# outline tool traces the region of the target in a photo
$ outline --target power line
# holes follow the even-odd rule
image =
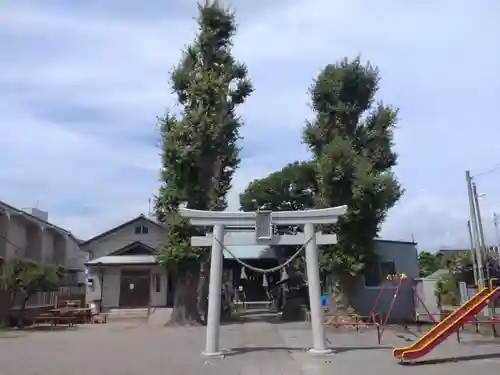
[[[0,240],[2,240],[19,250],[24,250],[23,248],[10,241],[8,238],[1,235],[0,236]]]
[[[471,177],[475,178],[491,174],[499,170],[500,170],[500,163],[499,163],[492,168],[477,174],[476,174]]]

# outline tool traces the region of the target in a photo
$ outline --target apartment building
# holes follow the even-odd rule
[[[69,231],[50,223],[47,212],[36,209],[24,210],[16,208],[0,201],[0,264],[4,264],[13,259],[22,259],[31,260],[41,263],[52,264],[58,267],[63,277],[60,284],[69,286],[85,283],[85,263],[88,259],[88,253],[80,249],[79,240]]]

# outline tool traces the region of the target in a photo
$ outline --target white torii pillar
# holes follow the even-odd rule
[[[336,238],[334,234],[315,233],[314,224],[334,224],[347,210],[347,206],[337,207],[313,210],[271,212],[271,211],[241,212],[204,211],[181,208],[180,212],[182,216],[189,218],[191,224],[195,226],[213,226],[213,235],[191,237],[191,244],[196,247],[211,246],[211,259],[206,340],[205,350],[202,355],[212,357],[222,355],[219,346],[220,308],[222,282],[223,246],[228,245],[307,245],[305,250],[308,286],[310,302],[313,345],[309,352],[313,354],[327,354],[331,352],[327,347],[325,338],[324,321],[321,299],[321,291],[317,245],[336,244]],[[225,232],[225,227],[255,227],[255,239],[239,239],[229,236]],[[303,225],[305,233],[294,235],[273,235],[273,225]]]

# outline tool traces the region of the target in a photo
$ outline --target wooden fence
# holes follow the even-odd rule
[[[65,287],[60,287],[59,291],[53,292],[39,292],[33,295],[28,299],[27,308],[33,308],[45,306],[52,306],[56,304],[58,300],[66,299],[77,300],[81,300],[83,304],[85,300],[85,286],[67,286]],[[11,307],[13,309],[18,309],[22,306],[24,299],[22,295],[16,295],[13,303]],[[11,296],[8,292],[5,292],[8,296],[7,300],[11,301],[10,300]]]

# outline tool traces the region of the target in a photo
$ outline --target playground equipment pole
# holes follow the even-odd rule
[[[374,323],[375,321],[374,317],[375,315],[375,311],[377,307],[383,293],[386,287],[387,283],[383,283],[381,288],[378,294],[371,311],[369,317]],[[386,280],[388,281],[392,281],[398,277],[398,275],[387,275]]]
[[[383,284],[381,289],[379,293],[378,294],[372,309],[369,315],[369,319],[373,321],[374,323],[375,312],[376,308],[385,289],[386,284]]]
[[[383,323],[382,328],[380,335],[381,338],[383,334],[389,318],[393,308],[401,286],[404,279],[405,280],[406,279],[406,275],[402,274],[399,277],[399,282],[390,304],[389,309]]]
[[[433,323],[436,323],[436,320],[435,320],[433,315],[430,312],[421,298],[416,290],[416,287],[414,286],[412,286],[413,291],[421,305],[423,306],[426,312],[431,319]]]

